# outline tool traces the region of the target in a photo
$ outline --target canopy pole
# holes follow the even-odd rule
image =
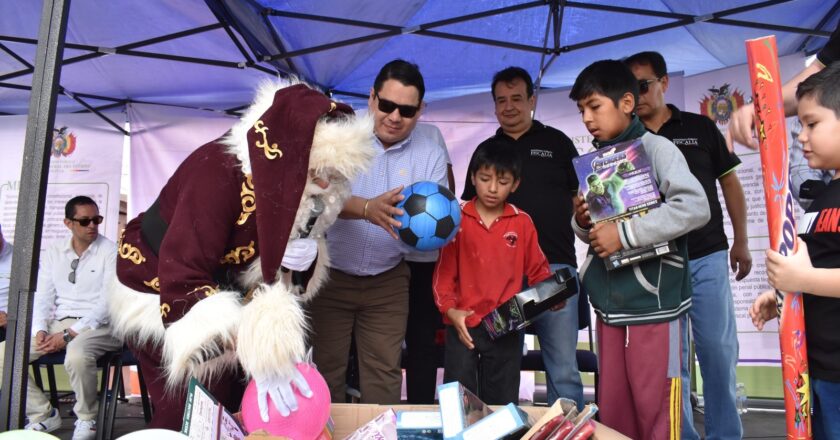
[[[33,298],[37,282],[37,274],[52,137],[70,0],[44,0],[40,25],[25,138],[23,161],[20,182],[10,286],[7,332],[0,404],[0,428],[7,430],[22,428],[24,422]]]

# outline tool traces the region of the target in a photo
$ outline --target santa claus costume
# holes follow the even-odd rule
[[[194,375],[227,408],[237,411],[247,377],[252,377],[275,402],[289,396],[292,386],[305,391],[294,366],[306,355],[306,319],[301,306],[313,296],[324,282],[329,261],[323,233],[334,221],[350,195],[350,181],[367,167],[373,157],[371,121],[366,117],[356,118],[350,109],[301,83],[262,85],[252,106],[226,136],[198,148],[180,165],[148,210],[129,222],[119,242],[117,276],[109,303],[112,331],[126,341],[140,363],[155,410],[150,428],[181,429],[188,379]],[[293,273],[281,266],[307,250],[318,259]],[[294,410],[294,396],[286,405]]]

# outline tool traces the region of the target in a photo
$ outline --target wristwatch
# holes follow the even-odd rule
[[[65,343],[68,343],[73,340],[74,336],[69,332],[69,329],[65,329],[63,332],[63,339]]]

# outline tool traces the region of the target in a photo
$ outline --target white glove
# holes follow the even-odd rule
[[[302,239],[296,239],[289,242],[286,247],[284,256],[282,260],[281,265],[286,268],[295,271],[302,272],[307,270],[316,259],[318,251],[318,242],[314,239],[304,238]]]
[[[312,392],[307,382],[300,372],[295,368],[292,377],[287,379],[275,377],[255,379],[257,387],[257,400],[261,418],[266,424],[269,420],[268,399],[269,395],[278,412],[284,417],[288,416],[291,411],[296,411],[298,407],[292,386],[294,385],[304,397],[309,398],[312,396]]]

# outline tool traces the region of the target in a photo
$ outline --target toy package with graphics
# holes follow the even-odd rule
[[[593,223],[619,220],[659,206],[661,198],[650,161],[640,138],[629,141],[601,148],[573,159],[574,168],[578,177],[580,190],[589,206],[590,217]]]
[[[640,138],[601,148],[573,159],[573,163],[579,182],[580,192],[588,206],[592,223],[619,222],[637,215],[643,215],[651,209],[657,208],[661,203],[661,194],[658,188],[650,161]],[[637,248],[621,250],[609,256],[606,262],[606,270],[612,270],[677,251],[676,245],[672,240]]]
[[[494,412],[481,399],[458,382],[443,383],[437,387],[443,432],[443,438],[447,440],[459,439],[464,430]]]
[[[544,312],[578,293],[578,287],[573,274],[569,268],[559,268],[551,277],[532,286],[515,295],[490,313],[482,318],[482,324],[492,339],[497,339],[509,333],[523,329]]]

